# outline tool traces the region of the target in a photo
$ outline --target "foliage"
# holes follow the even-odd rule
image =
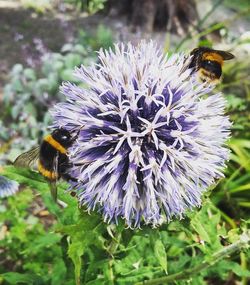
[[[89,215],[83,208],[77,210],[76,199],[62,192],[65,185],[60,185],[59,198],[69,205],[63,209],[53,203],[49,195],[48,186],[43,178],[38,174],[28,170],[21,170],[10,167],[5,167],[3,174],[33,188],[36,184],[34,192],[27,188],[8,200],[1,208],[1,228],[5,230],[0,245],[5,254],[0,267],[2,278],[10,284],[16,284],[17,280],[21,280],[25,284],[57,284],[58,280],[64,280],[65,284],[74,284],[72,278],[74,269],[76,284],[133,284],[145,280],[177,273],[187,268],[193,268],[198,265],[204,260],[213,260],[213,254],[224,248],[223,242],[229,243],[239,239],[239,235],[245,226],[233,232],[227,232],[226,225],[221,220],[220,211],[208,200],[204,200],[204,205],[200,211],[190,212],[187,218],[181,221],[175,221],[167,225],[163,225],[157,229],[152,229],[145,226],[142,230],[135,230],[125,229],[123,221],[119,221],[118,227],[104,224],[98,213]],[[225,259],[218,262],[216,267],[212,266],[198,274],[191,275],[192,284],[205,284],[202,280],[216,276],[220,282],[227,279],[230,269],[239,277],[245,276],[250,277],[250,271],[239,267],[236,256],[233,260]],[[23,260],[20,264],[10,264],[8,260]],[[40,198],[42,198],[46,207],[38,208]],[[60,245],[66,246],[68,253],[63,252]],[[180,281],[175,284],[185,284],[185,281]],[[49,267],[51,274],[46,274]],[[43,223],[38,222],[38,216]]]
[[[99,11],[103,10],[107,1],[108,0],[67,0],[61,1],[62,3],[57,2],[59,1],[51,0],[38,0],[34,1],[30,0],[20,0],[22,6],[27,9],[31,9],[32,10],[38,14],[44,14],[48,12],[52,12],[55,7],[59,5],[64,3],[68,4],[77,10],[86,12],[91,15],[96,13]]]
[[[88,10],[90,14],[93,14],[103,9],[104,9],[104,4],[108,1],[106,0],[91,0],[90,2],[89,0],[88,6]]]
[[[87,61],[86,57],[87,53],[86,49],[79,45],[74,46],[73,49],[69,49],[67,45],[62,48],[62,50],[65,54],[54,53],[45,55],[42,61],[41,67],[39,71],[30,68],[26,68],[19,64],[14,66],[10,74],[10,83],[5,86],[3,101],[5,105],[5,116],[10,117],[13,122],[12,129],[17,131],[24,137],[29,137],[33,139],[37,137],[40,126],[47,126],[49,121],[48,114],[46,114],[48,107],[64,97],[59,93],[59,86],[63,80],[75,80],[72,76],[72,71],[75,66]],[[30,128],[26,128],[28,124]],[[40,122],[41,124],[37,127]]]
[[[235,1],[225,0],[224,3],[224,5],[228,7],[237,11],[246,11],[244,10],[249,9],[249,1],[247,0],[241,0],[237,1],[237,4]],[[250,18],[250,14],[248,17]]]
[[[250,170],[250,143],[249,106],[250,102],[249,65],[245,55],[240,56],[242,48],[249,43],[249,38],[238,37],[231,39],[232,53],[237,52],[237,59],[224,65],[224,82],[217,88],[226,95],[228,113],[233,123],[232,138],[229,142],[232,153],[224,179],[220,180],[211,193],[204,198],[203,207],[198,211],[190,212],[186,218],[154,229],[145,226],[140,230],[125,229],[122,219],[117,226],[105,224],[98,213],[90,215],[83,209],[78,209],[76,199],[66,192],[67,184],[59,183],[59,199],[67,204],[67,208],[62,208],[53,202],[50,196],[47,182],[36,172],[8,167],[0,168],[1,174],[17,181],[23,185],[18,195],[0,200],[0,284],[63,284],[67,285],[80,284],[96,285],[100,284],[134,284],[146,280],[150,280],[148,284],[168,284],[166,283],[152,283],[155,278],[167,277],[190,270],[192,275],[186,274],[184,279],[173,279],[169,284],[185,285],[232,284],[239,282],[243,285],[247,284],[250,277],[249,267],[250,253],[248,249],[237,250],[231,256],[227,255],[222,259],[215,259],[214,255],[236,243],[249,226]],[[32,69],[19,65],[14,66],[10,75],[10,81],[5,88],[0,118],[0,153],[2,162],[14,159],[22,146],[28,149],[39,141],[50,122],[48,110],[55,102],[64,100],[58,90],[62,80],[73,80],[72,73],[74,66],[82,63],[87,64],[96,58],[94,51],[102,46],[109,47],[112,40],[112,33],[100,25],[94,38],[82,31],[79,33],[77,42],[65,45],[60,53],[47,54],[42,60],[39,69]],[[189,39],[197,39],[214,31],[227,30],[225,23],[217,23]],[[101,0],[87,1],[93,5],[92,12],[101,8],[105,1]],[[205,261],[212,265],[199,271],[193,270]],[[246,0],[242,0],[240,10],[245,9]],[[212,45],[211,41],[205,39],[201,44]],[[225,1],[227,5],[236,6],[229,1]],[[182,49],[183,40],[176,49]],[[77,1],[81,5],[84,1]],[[64,2],[77,2],[68,0]]]
[[[79,44],[86,45],[86,44],[90,46],[93,50],[99,50],[100,48],[107,49],[111,47],[112,47],[113,39],[112,31],[106,28],[101,24],[97,27],[97,29],[95,35],[95,37],[89,37],[88,33],[87,33],[83,30],[79,30],[78,35],[78,40]]]
[[[11,150],[3,155],[2,160],[13,160],[20,151],[20,137],[21,139],[21,145],[25,145],[27,150],[35,145],[47,131],[47,128],[51,121],[50,115],[48,111],[56,102],[64,100],[64,96],[60,93],[60,86],[63,81],[77,82],[73,74],[74,68],[83,64],[87,65],[97,57],[94,51],[102,46],[107,47],[111,45],[112,39],[111,32],[100,25],[97,29],[95,42],[85,31],[79,31],[79,36],[75,43],[71,44],[65,44],[62,48],[60,53],[48,53],[44,55],[38,69],[34,69],[18,64],[14,66],[9,75],[10,81],[4,88],[3,105],[4,103],[3,113],[0,118],[0,124],[1,128],[0,139],[6,142],[5,147],[11,141]],[[14,135],[17,139],[10,140]]]
[[[249,174],[250,152],[249,147],[250,131],[250,117],[249,113],[250,101],[250,85],[249,77],[250,71],[248,62],[246,59],[249,55],[249,46],[250,38],[248,32],[243,33],[240,37],[236,37],[229,34],[229,25],[233,23],[233,19],[239,18],[240,16],[249,17],[249,10],[245,0],[237,2],[236,16],[227,21],[216,23],[206,27],[206,21],[216,8],[221,5],[221,1],[214,2],[214,6],[211,9],[198,24],[199,28],[203,28],[202,32],[190,33],[176,46],[176,50],[180,50],[197,40],[197,46],[207,46],[217,48],[211,40],[207,36],[216,31],[221,33],[222,37],[222,41],[226,42],[230,41],[231,52],[237,57],[233,60],[228,62],[223,66],[223,81],[217,88],[218,92],[222,91],[227,102],[227,112],[232,122],[232,139],[228,142],[232,152],[225,175],[225,179],[220,181],[214,190],[211,197],[216,206],[220,208],[223,218],[229,223],[231,227],[236,227],[238,221],[248,213],[250,205],[249,202]],[[233,4],[226,1],[226,5],[233,6]]]
[[[21,4],[26,8],[31,9],[40,14],[44,14],[47,11],[52,9],[51,1],[47,0],[38,0],[34,1],[30,0],[21,0]]]
[[[90,14],[93,14],[105,8],[104,7],[104,6],[107,1],[108,0],[63,0],[67,3],[70,3],[75,5],[77,9],[79,9],[82,11],[86,11]]]
[[[218,88],[226,95],[227,103],[227,111],[233,123],[232,128],[232,137],[229,142],[232,153],[226,172],[226,179],[222,180],[217,186],[214,193],[213,198],[214,203],[220,207],[224,214],[224,216],[231,225],[231,226],[236,227],[236,223],[242,217],[246,216],[250,206],[249,202],[250,194],[250,145],[249,141],[250,137],[250,114],[249,116],[250,98],[249,67],[248,63],[243,60],[244,57],[235,60],[227,64],[224,68],[224,78],[223,83]],[[241,46],[244,47],[244,43],[238,45],[238,49],[241,53]],[[241,55],[239,52],[239,58]]]

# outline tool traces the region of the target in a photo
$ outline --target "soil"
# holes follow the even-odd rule
[[[131,32],[131,26],[127,19],[118,15],[114,11],[108,15],[102,14],[97,14],[90,16],[83,13],[79,13],[74,9],[55,9],[42,14],[35,13],[33,10],[25,9],[18,0],[0,0],[0,102],[3,86],[7,81],[9,73],[14,64],[19,63],[24,64],[25,66],[33,64],[42,49],[53,52],[59,51],[64,44],[72,41],[80,28],[89,33],[94,33],[100,24],[111,29],[114,36],[114,41],[130,41],[134,44],[143,38],[156,40],[162,46],[166,46],[166,32],[143,33],[142,31]],[[222,6],[216,12],[214,17],[209,17],[208,22],[215,22],[219,19],[224,20],[228,18],[227,14],[232,18],[235,12]],[[241,22],[235,22],[231,23],[230,29],[238,36],[249,27],[249,21],[240,20]],[[202,5],[198,4],[197,8],[201,18],[211,9],[211,0],[202,1]],[[179,37],[171,34],[171,46],[180,41]],[[189,43],[193,48],[196,44],[195,40]],[[220,39],[214,38],[215,41]]]
[[[136,42],[142,38],[157,38],[164,42],[165,32],[144,35],[139,31],[136,33],[131,33],[129,24],[125,18],[109,15],[97,14],[89,16],[83,13],[78,13],[75,11],[68,11],[65,13],[57,10],[48,12],[42,15],[40,15],[31,10],[23,8],[18,1],[10,1],[11,5],[6,1],[0,0],[0,92],[7,79],[9,72],[14,64],[19,63],[28,65],[30,59],[35,59],[39,54],[39,49],[44,48],[52,52],[60,51],[61,47],[66,43],[71,42],[81,28],[90,34],[95,32],[97,28],[100,24],[111,29],[114,35],[115,41],[121,41],[128,40],[132,42]],[[39,41],[43,46],[39,47]]]

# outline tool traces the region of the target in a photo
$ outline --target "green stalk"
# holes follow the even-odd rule
[[[219,210],[222,217],[233,229],[237,228],[237,226],[234,220],[227,215],[227,214],[222,211],[218,209]]]
[[[250,208],[250,202],[238,202],[238,205],[242,207]]]
[[[136,283],[136,285],[156,285],[165,284],[169,282],[173,282],[177,280],[187,279],[195,275],[201,271],[206,269],[211,266],[212,266],[222,259],[227,257],[240,250],[249,246],[250,244],[250,231],[247,232],[242,234],[237,241],[228,246],[227,246],[220,250],[214,253],[209,261],[204,261],[200,264],[192,268],[189,268],[180,272],[167,276],[154,279],[146,281]]]
[[[109,284],[114,285],[115,283],[115,276],[113,271],[113,267],[115,259],[115,257],[114,256],[119,246],[121,238],[121,232],[116,230],[114,233],[114,235],[112,234],[113,235],[112,240],[107,249],[107,251],[109,255],[109,260],[108,264],[109,268],[109,280],[111,283]]]
[[[233,229],[237,228],[237,226],[234,220],[231,218],[225,213],[213,204],[211,206],[216,210],[214,211],[219,211],[222,217]]]
[[[245,270],[247,269],[247,261],[246,256],[244,252],[242,252],[240,253],[241,265],[242,269]],[[245,277],[242,277],[242,285],[247,285],[248,280],[247,279],[249,278]]]

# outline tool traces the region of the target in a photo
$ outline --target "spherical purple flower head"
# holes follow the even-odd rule
[[[122,216],[130,227],[137,227],[142,222],[156,226],[164,220],[170,221],[174,216],[181,218],[186,210],[200,205],[202,192],[214,183],[214,179],[223,176],[221,171],[228,156],[228,150],[223,146],[229,135],[230,122],[224,115],[224,100],[221,94],[211,94],[211,89],[198,82],[190,75],[191,69],[185,69],[185,55],[175,54],[168,58],[160,52],[154,44],[143,42],[137,46],[119,44],[115,46],[114,51],[99,51],[99,64],[76,69],[76,75],[84,84],[82,88],[70,83],[63,83],[62,90],[68,101],[56,105],[53,112],[56,127],[63,127],[70,131],[80,130],[78,139],[69,151],[70,159],[73,164],[71,175],[79,181],[71,185],[77,191],[79,201],[92,210],[97,209],[103,212],[104,218],[108,222]]]

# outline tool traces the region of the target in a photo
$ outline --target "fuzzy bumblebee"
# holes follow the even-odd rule
[[[190,54],[192,57],[191,62],[189,65],[190,68],[194,68],[193,73],[196,73],[198,77],[202,82],[206,82],[216,84],[220,81],[222,74],[222,66],[224,61],[226,60],[230,60],[234,58],[234,55],[230,53],[225,51],[212,49],[207,47],[198,47],[193,50]]]

